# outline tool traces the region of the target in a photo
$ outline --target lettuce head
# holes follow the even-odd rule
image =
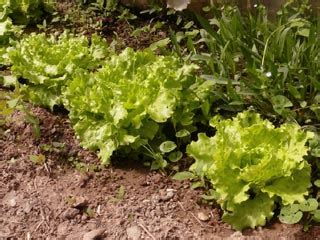
[[[308,139],[312,138],[312,133],[302,131],[297,124],[284,124],[277,128],[270,122],[261,118],[259,114],[246,111],[239,114],[233,119],[221,120],[218,116],[212,119],[211,125],[217,129],[214,137],[208,137],[201,132],[198,136],[198,141],[191,143],[187,148],[188,154],[195,159],[195,163],[190,168],[199,176],[209,179],[215,190],[216,200],[224,211],[223,220],[229,223],[237,230],[249,227],[253,228],[260,225],[265,225],[266,221],[272,217],[276,200],[285,205],[303,201],[310,185],[310,166],[304,158],[308,150],[306,143]]]

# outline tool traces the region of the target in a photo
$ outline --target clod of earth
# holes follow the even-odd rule
[[[80,210],[75,208],[68,208],[63,214],[62,216],[66,219],[71,219],[75,218],[79,213],[80,215]]]
[[[211,217],[207,214],[203,212],[199,212],[197,215],[198,219],[205,222],[206,220],[207,222],[210,218]]]
[[[101,228],[100,229],[96,229],[86,233],[83,236],[83,240],[95,240],[101,238],[105,231],[105,229]]]
[[[133,226],[126,229],[127,236],[129,240],[138,240],[140,239],[141,231],[140,227],[136,225]]]

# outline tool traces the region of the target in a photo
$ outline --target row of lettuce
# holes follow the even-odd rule
[[[109,164],[113,155],[149,160],[153,169],[166,168],[168,161],[175,162],[183,158],[185,152],[196,161],[190,168],[191,174],[184,174],[190,178],[194,176],[201,179],[208,179],[212,185],[211,198],[219,203],[224,212],[223,219],[239,230],[263,225],[277,212],[277,206],[289,206],[291,210],[283,213],[283,218],[289,223],[293,217],[309,203],[311,199],[305,200],[318,172],[316,163],[319,159],[319,139],[316,131],[304,131],[297,123],[286,123],[276,127],[269,121],[262,118],[254,109],[245,111],[230,119],[224,119],[217,113],[215,104],[221,100],[221,83],[228,76],[222,68],[232,66],[234,71],[241,65],[245,65],[245,55],[238,50],[239,41],[228,41],[223,49],[217,48],[217,39],[224,41],[229,32],[213,29],[224,36],[220,36],[209,30],[205,36],[215,51],[215,55],[194,55],[193,59],[202,60],[198,64],[183,60],[175,54],[161,56],[148,49],[139,52],[128,48],[118,54],[114,53],[105,41],[95,34],[88,38],[65,33],[60,36],[47,36],[43,34],[31,34],[11,43],[2,55],[2,65],[9,65],[16,81],[11,76],[2,78],[2,85],[6,86],[15,85],[24,97],[35,104],[53,109],[57,106],[63,106],[68,110],[70,119],[76,134],[84,147],[96,151],[104,164]],[[240,88],[238,83],[242,84],[240,75],[238,79],[228,80],[224,86],[229,94],[230,106],[237,106],[236,90]],[[209,59],[217,60],[218,52],[221,63],[213,62],[210,69],[215,71],[209,80],[199,76],[198,71],[204,71],[202,61]],[[313,97],[318,96],[317,83],[318,74],[308,77],[312,84],[306,87],[305,91],[312,89]],[[268,90],[270,76],[262,71],[255,86],[262,81],[264,92]],[[320,221],[320,212],[315,204],[307,209],[313,220]],[[297,56],[296,64],[302,61],[310,62],[310,66],[316,65],[316,59],[309,58],[305,55]],[[251,49],[254,53],[252,61],[259,60],[259,45]],[[219,23],[214,22],[213,26],[222,28],[227,16],[222,16]],[[265,67],[272,57],[266,51],[263,56]],[[307,38],[298,34],[295,39],[299,43],[303,43]],[[253,71],[242,74],[246,80],[254,73]],[[227,62],[226,54],[232,54],[232,63]],[[296,75],[291,82],[297,84],[300,75]],[[292,107],[284,104],[280,109],[285,110]],[[242,46],[242,51],[249,51],[248,47]],[[289,87],[290,93],[294,91],[295,87]],[[280,101],[287,101],[283,97],[278,97]],[[271,37],[264,40],[271,43]],[[255,95],[248,93],[248,99]],[[311,177],[312,167],[315,174]],[[235,48],[228,48],[233,44]],[[216,73],[220,72],[220,78]]]

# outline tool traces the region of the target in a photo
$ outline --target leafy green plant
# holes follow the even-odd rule
[[[14,110],[18,110],[24,114],[24,121],[32,126],[34,133],[35,138],[39,138],[41,133],[40,131],[39,120],[26,105],[25,102],[22,101],[21,96],[19,93],[19,88],[18,88],[13,92],[9,92],[1,90],[0,91],[0,136],[1,138],[4,133],[5,129],[5,125],[11,121],[12,121],[11,116],[13,114]]]
[[[124,200],[126,194],[126,190],[125,186],[121,185],[118,190],[115,196],[113,198],[112,197],[110,201],[115,203],[120,202]]]
[[[13,111],[13,108],[9,107],[7,101],[8,103],[8,100],[12,99],[12,96],[8,93],[0,89],[0,140],[2,137],[6,129],[6,124],[8,121]]]
[[[79,137],[84,147],[95,150],[100,150],[99,155],[104,163],[109,163],[110,158],[114,151],[123,148],[127,153],[132,149],[137,149],[144,146],[150,149],[155,149],[170,136],[164,129],[166,127],[172,129],[173,135],[181,129],[186,129],[190,132],[194,132],[196,123],[205,123],[209,115],[211,98],[210,93],[213,85],[202,79],[195,77],[194,72],[197,67],[191,64],[182,64],[176,56],[158,56],[149,50],[135,52],[128,48],[118,56],[112,56],[110,60],[106,62],[103,68],[93,74],[80,73],[75,77],[66,90],[66,98],[65,105],[70,112],[69,116],[74,126],[75,131]],[[195,114],[202,111],[200,115]]]
[[[297,223],[302,220],[303,214],[304,213],[308,213],[311,221],[313,220],[318,222],[320,221],[319,216],[319,212],[318,208],[319,204],[316,198],[309,198],[299,204],[294,204],[282,207],[279,216],[279,220],[284,223],[289,224],[293,224]]]
[[[32,34],[28,37],[24,38],[8,51],[9,58],[12,65],[11,69],[17,78],[23,78],[27,83],[21,85],[21,93],[25,95],[27,99],[36,104],[49,107],[52,109],[54,105],[62,105],[62,93],[68,83],[71,79],[73,74],[80,69],[84,69],[88,71],[94,70],[100,67],[104,60],[109,54],[106,42],[96,35],[93,35],[90,42],[86,37],[75,37],[64,32],[57,40],[54,36],[47,37],[43,34]]]
[[[308,122],[315,122],[319,120],[319,101],[320,55],[319,22],[315,16],[307,11],[305,7],[293,7],[299,5],[294,1],[290,1],[279,13],[278,19],[274,22],[269,21],[266,9],[262,6],[258,6],[255,13],[250,15],[242,14],[236,7],[224,6],[223,10],[213,7],[212,12],[214,18],[208,20],[198,15],[197,18],[203,29],[200,29],[201,39],[194,44],[192,60],[203,63],[203,72],[206,79],[215,83],[216,89],[214,93],[217,98],[216,110],[240,111],[251,105],[255,106],[262,114],[275,116],[304,124]],[[206,51],[201,51],[198,44],[202,45],[205,42]]]
[[[215,198],[224,212],[222,219],[238,230],[249,227],[253,228],[263,224],[274,215],[273,210],[278,200],[285,206],[297,202],[304,202],[304,198],[308,193],[308,188],[311,184],[310,173],[310,165],[302,158],[307,154],[308,148],[306,144],[308,139],[312,138],[312,133],[302,131],[298,125],[292,124],[284,124],[276,128],[267,120],[262,120],[259,114],[248,111],[239,114],[233,119],[222,120],[217,116],[212,119],[211,124],[217,131],[215,137],[208,137],[201,132],[198,136],[198,141],[191,143],[187,148],[187,153],[196,160],[190,169],[199,176],[209,179],[215,191]]]
[[[90,172],[92,173],[101,171],[104,168],[102,167],[104,166],[91,163],[86,163],[84,162],[80,159],[72,157],[70,157],[67,159],[67,163],[71,165],[73,167],[78,171],[82,173]]]
[[[15,24],[20,25],[25,25],[38,23],[44,17],[49,13],[52,12],[54,5],[52,0],[1,0],[0,4],[0,8],[4,10],[6,14],[10,17]]]
[[[0,12],[1,10],[0,19],[0,65],[6,65],[7,63],[5,55],[6,53],[6,49],[8,46],[11,38],[15,38],[16,36],[20,35],[21,31],[21,27],[17,26],[13,24],[11,19],[7,16],[7,12],[0,3]]]
[[[86,209],[85,207],[84,214],[85,214],[90,218],[94,218],[96,214],[95,210],[89,207],[87,207]]]
[[[42,144],[40,145],[40,149],[45,152],[57,152],[55,153],[64,152],[66,150],[65,145],[65,143],[61,142],[53,142],[50,144]]]
[[[32,126],[34,133],[34,137],[37,139],[39,139],[41,135],[40,125],[39,119],[34,115],[32,111],[26,104],[22,99],[18,85],[16,89],[15,88],[15,93],[11,95],[10,99],[6,103],[9,108],[11,111],[16,110],[17,110],[23,113],[24,115],[24,121]]]
[[[10,38],[11,37],[16,33],[20,31],[20,28],[16,26],[14,26],[10,18],[6,17],[7,16],[2,16],[2,18],[0,20],[0,45],[1,47],[6,46],[8,45]]]
[[[36,155],[29,155],[29,157],[30,161],[31,161],[35,164],[39,165],[43,165],[45,163],[46,159],[46,158],[43,154],[40,154]]]
[[[77,2],[83,5],[87,5],[87,10],[91,12],[106,16],[112,16],[121,20],[132,20],[137,18],[137,16],[132,13],[129,9],[124,6],[120,4],[118,0],[83,0],[77,0]]]

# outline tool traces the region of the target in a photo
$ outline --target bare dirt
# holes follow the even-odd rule
[[[200,191],[190,189],[190,183],[174,181],[159,172],[152,172],[143,167],[142,163],[133,163],[129,161],[124,167],[114,166],[106,168],[94,166],[100,165],[95,153],[82,149],[74,136],[69,122],[65,115],[55,115],[44,109],[38,108],[31,108],[40,121],[41,135],[40,139],[35,139],[32,126],[25,123],[23,114],[18,112],[13,114],[0,141],[0,239],[320,239],[320,226],[313,226],[308,232],[304,232],[302,225],[286,225],[275,222],[266,227],[255,230],[247,230],[242,233],[233,231],[228,225],[221,222],[221,210],[216,206],[201,205]],[[29,156],[43,156],[36,161]]]

